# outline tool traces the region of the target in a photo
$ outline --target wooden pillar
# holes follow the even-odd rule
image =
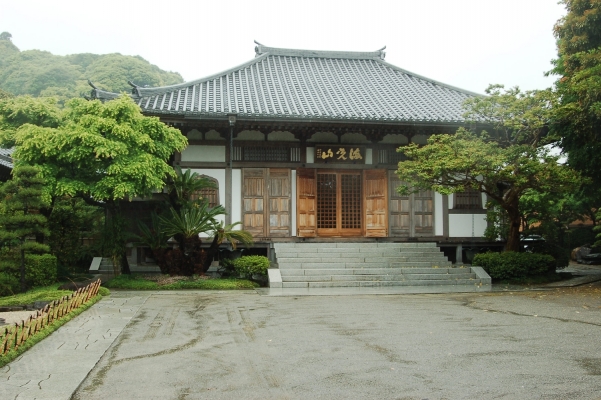
[[[442,207],[443,229],[443,237],[448,238],[449,236],[449,202],[448,195],[443,195],[442,198]]]
[[[225,220],[225,224],[228,225],[232,223],[232,208],[233,178],[232,174],[234,154],[233,145],[234,133],[234,129],[236,122],[236,114],[228,114],[228,119],[230,128],[229,137],[229,145],[226,149],[226,158],[228,161],[226,171],[225,181],[226,185],[225,192],[225,205],[226,211]]]

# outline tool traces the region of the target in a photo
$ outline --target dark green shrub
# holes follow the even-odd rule
[[[30,287],[47,286],[57,281],[57,258],[51,254],[37,255],[28,254],[25,259],[26,267],[26,281]]]
[[[0,272],[0,296],[11,296],[20,291],[20,284],[18,279],[13,275],[4,272]]]
[[[269,267],[270,263],[268,258],[264,256],[242,256],[234,261],[234,268],[240,275],[245,276],[251,276],[255,274],[264,276],[267,275],[267,270]]]
[[[552,256],[544,254],[508,252],[499,253],[489,252],[487,253],[477,254],[474,258],[473,265],[480,266],[494,279],[510,279],[543,274],[555,266],[555,260]]]

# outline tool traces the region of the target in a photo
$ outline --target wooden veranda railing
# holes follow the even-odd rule
[[[0,331],[0,354],[5,354],[11,350],[16,349],[29,339],[33,335],[46,327],[46,326],[84,304],[97,295],[101,282],[102,281],[98,280],[85,287],[81,288],[69,295],[65,296],[58,300],[53,301],[37,312],[21,322],[7,327],[2,331]]]

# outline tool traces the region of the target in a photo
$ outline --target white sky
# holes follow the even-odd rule
[[[7,31],[12,34],[14,44],[22,50],[38,49],[61,55],[86,52],[99,54],[114,53],[140,56],[163,69],[180,72],[185,80],[198,79],[238,65],[254,57],[254,39],[267,46],[319,50],[375,51],[386,45],[386,61],[407,70],[457,87],[482,93],[489,83],[499,83],[524,89],[542,89],[552,85],[555,77],[544,77],[544,72],[551,69],[550,61],[557,56],[552,30],[555,22],[565,14],[565,8],[554,0],[340,0],[232,0],[228,1],[202,0],[141,1],[135,0],[70,1],[66,0],[0,0],[0,32]]]

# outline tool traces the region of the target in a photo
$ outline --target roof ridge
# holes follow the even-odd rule
[[[265,54],[277,56],[306,57],[307,58],[329,58],[352,59],[371,59],[384,60],[386,54],[384,51],[386,46],[378,50],[370,52],[341,51],[319,50],[293,49],[270,47],[261,44],[255,41],[257,45],[255,48],[256,58]]]

